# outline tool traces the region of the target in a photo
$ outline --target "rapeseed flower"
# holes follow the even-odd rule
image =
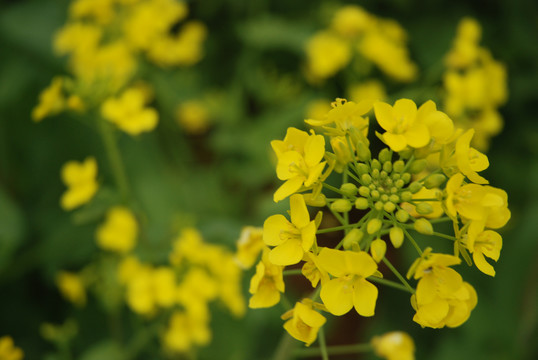
[[[110,209],[107,213],[106,221],[97,229],[96,236],[98,246],[102,249],[120,253],[125,253],[129,252],[135,247],[138,230],[138,225],[135,216],[128,208],[118,206]]]
[[[305,342],[305,346],[309,346],[316,340],[318,331],[326,323],[326,318],[312,308],[313,304],[310,299],[305,299],[301,302],[297,302],[294,307],[294,308],[285,313],[280,317],[284,320],[287,320],[284,327],[289,334],[297,340]]]
[[[371,341],[375,354],[383,358],[389,360],[414,360],[415,346],[412,338],[407,333],[400,331],[394,331],[392,332],[386,333],[380,336],[375,336]]]
[[[9,336],[4,336],[0,338],[0,359],[5,360],[22,360],[24,357],[24,352],[19,348],[14,345],[13,339]]]
[[[67,162],[61,169],[61,178],[68,188],[61,197],[60,201],[61,207],[65,210],[71,210],[88,202],[94,197],[98,189],[98,184],[96,179],[97,175],[97,163],[94,157],[88,157],[81,163],[74,161]]]
[[[275,265],[269,261],[269,249],[266,248],[263,253],[261,261],[256,265],[256,273],[251,279],[249,291],[252,295],[249,302],[249,308],[263,308],[270,307],[276,304],[280,301],[280,293],[285,291],[285,285],[283,279],[283,266]]]

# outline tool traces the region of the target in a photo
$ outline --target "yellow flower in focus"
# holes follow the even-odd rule
[[[144,91],[138,88],[130,88],[125,91],[117,98],[109,98],[101,105],[101,112],[104,118],[117,125],[122,130],[131,135],[137,135],[143,132],[151,131],[156,127],[158,120],[158,115],[154,108],[145,107],[146,100],[146,95]]]
[[[372,109],[372,102],[368,100],[364,100],[357,103],[344,99],[338,98],[333,102],[331,104],[331,108],[327,115],[322,120],[310,119],[305,120],[306,123],[312,126],[320,126],[327,130],[328,130],[327,125],[334,124],[336,129],[332,129],[337,135],[344,135],[352,129],[356,129],[365,136],[367,136],[368,130],[368,118],[362,117],[365,115]]]
[[[120,253],[126,253],[132,250],[136,244],[136,240],[138,232],[138,225],[135,216],[128,208],[118,206],[110,209],[107,213],[106,221],[97,229],[96,236],[98,246],[102,249]]]
[[[358,314],[366,317],[374,315],[378,292],[377,287],[365,279],[377,272],[377,265],[373,259],[365,252],[342,251],[328,248],[323,248],[318,256],[318,261],[321,267],[336,278],[322,284],[320,296],[328,310],[334,315],[339,316],[345,314],[354,307]]]
[[[275,140],[270,143],[278,158],[277,169],[277,175],[280,180],[287,180],[276,191],[274,195],[274,201],[277,202],[291,195],[300,190],[303,186],[308,189],[316,185],[321,186],[319,183],[326,162],[321,162],[325,153],[325,140],[323,136],[314,134],[310,135],[297,129],[289,128],[284,141]]]
[[[247,269],[253,266],[257,259],[264,246],[263,237],[263,228],[248,226],[242,229],[240,237],[237,243],[237,252],[235,258],[236,261],[242,268]]]
[[[279,214],[271,216],[264,222],[263,231],[263,240],[265,244],[274,247],[269,254],[269,259],[273,264],[285,266],[298,263],[303,257],[304,253],[309,251],[314,243],[316,238],[317,225],[315,220],[310,221],[310,216],[303,196],[299,194],[295,194],[290,197],[290,210],[291,222],[287,220],[284,216]]]
[[[257,264],[255,275],[251,278],[249,291],[252,295],[249,302],[249,308],[265,308],[270,307],[276,304],[280,301],[280,292],[285,292],[285,286],[282,273],[284,266],[275,265],[269,261],[269,249],[265,248],[262,256],[262,260]]]
[[[306,46],[307,60],[307,70],[309,75],[315,80],[323,80],[333,76],[350,62],[351,58],[351,50],[349,45],[346,41],[335,35],[326,31],[316,33],[309,41]]]
[[[4,336],[0,338],[0,359],[5,360],[22,360],[24,356],[24,352],[19,348],[14,345],[13,339],[9,336]]]
[[[309,299],[305,299],[301,302],[297,302],[293,308],[281,316],[282,320],[287,320],[283,328],[293,337],[297,340],[305,342],[305,346],[309,346],[316,340],[318,331],[326,322],[326,318],[312,308],[312,301]]]
[[[56,279],[56,283],[63,297],[75,305],[81,307],[86,304],[86,292],[83,280],[80,276],[74,273],[62,271],[57,274]]]
[[[162,339],[163,345],[166,350],[176,353],[184,353],[189,351],[194,346],[207,345],[211,339],[211,333],[207,322],[191,316],[188,313],[176,311],[171,316],[168,327]]]
[[[488,180],[477,174],[477,172],[482,171],[488,168],[489,164],[488,157],[470,146],[475,130],[473,129],[469,129],[462,135],[458,139],[456,143],[455,154],[458,167],[461,172],[471,181],[478,184],[489,184]]]
[[[97,164],[94,157],[87,157],[83,163],[72,161],[67,162],[61,169],[61,178],[68,188],[66,192],[62,196],[60,200],[61,207],[65,210],[71,210],[84,204],[90,201],[98,190],[98,184],[96,179],[97,175]]]
[[[489,264],[485,259],[486,256],[496,261],[499,259],[502,246],[502,236],[496,232],[491,230],[487,230],[479,232],[473,228],[470,228],[468,234],[467,243],[467,247],[473,255],[473,260],[478,269],[485,274],[492,276],[495,276],[495,271],[492,265]]]
[[[45,117],[57,114],[61,112],[65,109],[66,105],[66,100],[62,92],[64,80],[60,77],[54,77],[50,85],[40,93],[38,105],[32,110],[32,118],[35,122],[39,122]]]
[[[179,105],[176,112],[178,124],[188,133],[197,135],[205,133],[209,129],[210,123],[208,110],[201,101],[195,100],[190,100]]]
[[[375,353],[379,356],[388,360],[414,360],[415,346],[412,338],[407,333],[399,331],[395,331],[374,337],[371,341],[371,343]]]
[[[406,99],[400,99],[392,106],[383,102],[375,102],[374,107],[376,118],[381,127],[387,131],[381,135],[383,140],[393,151],[398,152],[404,150],[408,145],[414,148],[420,148],[426,146],[430,141],[431,137],[428,128],[424,123],[417,121],[417,109],[416,105],[412,100]]]

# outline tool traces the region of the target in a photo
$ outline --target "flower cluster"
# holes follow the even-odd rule
[[[154,129],[158,121],[158,115],[155,109],[145,106],[151,99],[151,88],[147,85],[140,85],[138,69],[142,64],[143,59],[162,67],[191,66],[200,61],[204,55],[202,46],[207,30],[202,23],[192,20],[185,21],[188,14],[188,7],[184,2],[175,0],[139,0],[135,1],[115,0],[94,1],[90,0],[74,0],[70,7],[68,21],[55,37],[54,47],[57,54],[67,56],[70,76],[55,77],[50,86],[40,94],[38,104],[31,115],[36,122],[48,116],[54,115],[66,110],[85,112],[95,108],[100,109],[102,116],[130,135],[134,135]]]
[[[24,352],[19,348],[14,345],[13,339],[9,336],[0,337],[0,359],[11,360],[22,360],[24,356]]]
[[[357,5],[348,5],[339,9],[334,15],[329,27],[316,33],[311,37],[306,46],[307,60],[307,75],[314,82],[330,78],[353,61],[360,63],[363,68],[374,65],[385,74],[395,80],[402,82],[412,81],[417,76],[417,67],[409,58],[408,51],[406,47],[407,36],[405,31],[395,20],[378,18]]]
[[[480,46],[481,34],[481,28],[477,21],[471,18],[464,18],[458,25],[457,34],[452,47],[445,59],[446,70],[443,80],[445,93],[444,108],[459,126],[466,128],[474,128],[477,132],[472,144],[480,149],[485,150],[489,145],[489,139],[500,132],[503,126],[503,120],[497,109],[507,101],[507,89],[506,70],[503,64],[495,60],[487,49]]]
[[[395,287],[411,294],[411,303],[416,312],[413,320],[423,327],[437,328],[459,326],[467,320],[477,303],[477,293],[452,266],[460,264],[462,258],[471,265],[471,254],[477,269],[494,277],[493,267],[484,257],[498,260],[502,243],[500,234],[492,230],[502,228],[510,218],[506,192],[488,185],[488,181],[478,173],[489,166],[487,156],[470,146],[474,132],[457,128],[450,117],[437,109],[434,101],[428,101],[419,107],[410,99],[401,99],[392,104],[365,100],[358,103],[337,98],[329,111],[320,118],[305,121],[314,128],[309,133],[290,127],[284,139],[271,142],[278,160],[276,170],[278,178],[285,181],[275,193],[274,200],[279,201],[289,197],[289,218],[283,215],[272,215],[265,221],[261,238],[258,232],[251,230],[243,235],[239,248],[241,256],[250,260],[262,253],[249,289],[252,295],[249,306],[255,308],[272,306],[278,303],[285,292],[284,275],[301,274],[312,284],[312,295],[297,302],[293,309],[284,314],[285,328],[293,337],[310,345],[327,319],[320,312],[341,316],[354,309],[360,316],[370,317],[375,315],[379,284]],[[406,334],[395,333],[372,341],[379,355],[390,359],[411,358],[414,346]],[[418,257],[408,270],[406,279],[386,256],[388,239],[396,250],[404,245],[413,247]],[[449,240],[455,249],[453,255],[422,247],[412,234],[417,234]],[[377,138],[385,145],[375,158],[371,152],[371,143]],[[453,234],[438,231],[433,227],[444,222],[452,223]],[[341,234],[339,243],[333,247],[325,237],[326,233]],[[376,137],[368,137],[372,125],[373,114],[381,132],[375,132]],[[318,214],[311,218],[308,206],[319,209]],[[406,355],[390,355],[401,347]],[[408,282],[411,278],[419,281],[415,288]],[[286,268],[300,263],[300,271]],[[334,181],[339,178],[341,186],[335,186]]]

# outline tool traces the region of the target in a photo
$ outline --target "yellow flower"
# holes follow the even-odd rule
[[[121,285],[125,285],[135,278],[138,274],[145,266],[138,260],[138,258],[132,255],[124,256],[118,267],[117,272],[117,277]]]
[[[481,36],[481,28],[479,23],[475,19],[466,17],[461,20],[458,26],[456,39],[454,41],[452,49],[447,55],[445,61],[448,66],[458,68],[463,68],[471,66],[476,60],[479,54],[479,43]]]
[[[83,163],[72,161],[67,162],[61,169],[61,178],[68,188],[66,192],[62,196],[60,201],[61,207],[65,210],[71,210],[84,204],[90,201],[98,190],[98,184],[96,180],[97,172],[97,164],[94,157],[87,157]]]
[[[273,264],[285,266],[298,263],[303,257],[304,253],[309,251],[314,243],[316,238],[315,234],[317,229],[316,220],[310,221],[310,216],[303,196],[299,194],[291,195],[290,202],[290,209],[291,223],[282,214],[270,216],[264,223],[263,232],[263,240],[265,244],[274,247],[269,254],[269,259]]]
[[[376,354],[377,355],[388,360],[415,360],[415,355],[414,357],[415,348],[413,340],[407,333],[399,331],[395,331],[374,337],[371,341],[372,346]]]
[[[489,165],[488,157],[470,146],[475,130],[473,129],[469,129],[462,135],[458,139],[456,143],[455,154],[459,170],[471,181],[478,184],[488,184],[489,182],[481,176],[476,173],[479,171],[484,171]]]
[[[335,13],[331,22],[331,26],[338,34],[351,38],[356,37],[369,30],[375,20],[372,16],[361,7],[354,5],[348,5],[342,7]]]
[[[250,268],[256,261],[260,253],[263,249],[264,245],[263,238],[263,228],[248,226],[242,229],[240,237],[237,243],[237,252],[235,258],[237,263],[242,267],[246,269]]]
[[[84,306],[86,303],[86,292],[84,283],[81,277],[74,273],[62,271],[57,274],[56,279],[56,283],[62,295],[68,300],[77,306]]]
[[[377,80],[368,80],[363,82],[354,84],[351,85],[348,90],[349,96],[350,99],[355,102],[359,102],[364,100],[368,100],[372,102],[381,101],[385,101],[387,95],[383,83]]]
[[[146,100],[146,95],[144,91],[138,88],[130,88],[125,91],[117,98],[109,98],[101,105],[101,112],[104,118],[117,125],[122,130],[131,135],[137,135],[143,132],[151,131],[156,127],[158,120],[158,115],[154,108],[145,107]]]
[[[423,217],[430,219],[438,218],[442,216],[444,212],[440,201],[420,201],[419,203],[425,203],[431,206],[432,212],[425,214],[419,214],[416,210],[416,206],[417,202],[413,203],[416,205],[406,202],[399,205],[405,210],[412,216],[416,218]],[[431,189],[427,189],[423,186],[417,193],[413,194],[413,199],[436,199],[441,191],[437,188]]]
[[[309,137],[307,133],[301,131],[288,129],[288,132],[284,141],[273,140],[271,144],[278,158],[277,169],[277,175],[280,180],[287,180],[277,190],[274,195],[274,201],[277,202],[295,193],[302,187],[311,188],[315,185],[320,185],[319,181],[326,163],[321,161],[325,153],[325,140],[323,136],[313,134]]]
[[[179,124],[187,133],[194,134],[201,134],[205,133],[208,129],[210,125],[209,119],[209,115],[208,111],[202,102],[195,100],[190,100],[192,101],[187,101],[179,105],[176,112],[177,118],[176,118]]]
[[[287,320],[283,328],[293,337],[298,340],[305,342],[305,346],[309,346],[316,340],[318,331],[326,322],[326,318],[312,308],[312,301],[309,299],[305,299],[301,302],[297,302],[292,310],[290,310],[281,316],[282,320]]]
[[[175,311],[171,316],[168,327],[165,332],[162,340],[164,348],[169,351],[177,353],[182,353],[187,352],[194,346],[206,345],[211,341],[211,334],[210,329],[206,320],[202,320],[197,317],[189,316],[188,312],[183,312]]]
[[[169,260],[172,265],[179,266],[183,261],[187,260],[194,263],[205,263],[205,257],[202,251],[201,251],[204,247],[203,239],[200,233],[196,228],[183,228],[180,235],[174,242],[172,251],[169,257]]]
[[[333,76],[350,62],[352,54],[349,44],[338,36],[327,31],[317,32],[306,44],[307,62],[307,73],[315,80],[323,80]]]
[[[330,313],[339,316],[345,314],[354,307],[358,314],[364,316],[373,316],[375,311],[375,307],[378,294],[378,290],[373,284],[365,279],[374,274],[377,269],[377,265],[373,259],[365,252],[340,251],[335,249],[323,248],[318,256],[318,261],[321,267],[335,277],[322,285],[320,296]]]
[[[153,280],[152,276],[153,274],[153,269],[148,265],[142,265],[136,272],[136,276],[134,276],[127,282],[126,301],[130,308],[136,313],[148,316],[153,315],[156,309],[156,304],[154,295]]]
[[[283,266],[275,265],[268,260],[269,251],[266,247],[262,256],[262,260],[256,265],[256,274],[251,278],[249,291],[252,295],[249,302],[249,308],[263,308],[270,307],[276,304],[280,301],[280,292],[284,292],[285,288],[282,271],[283,271]]]
[[[66,106],[66,100],[62,92],[64,82],[63,78],[59,77],[54,77],[50,85],[40,93],[39,98],[39,102],[37,106],[32,110],[32,119],[37,122],[41,121],[45,117],[57,114],[64,110]]]
[[[330,104],[332,108],[324,118],[320,120],[312,119],[305,120],[306,123],[312,126],[322,127],[326,130],[331,130],[336,134],[342,136],[346,135],[351,129],[356,129],[365,136],[367,136],[368,130],[368,118],[362,117],[372,109],[372,102],[369,100],[364,100],[357,103],[344,99],[338,98]],[[334,124],[336,128],[332,129],[326,127],[330,124]]]
[[[387,131],[381,135],[383,140],[392,150],[398,152],[404,150],[408,145],[414,148],[420,148],[427,145],[430,141],[431,136],[427,126],[424,123],[417,121],[417,108],[414,102],[408,99],[400,99],[392,106],[386,103],[380,102],[376,102],[374,106],[376,118],[381,127]]]
[[[69,13],[71,17],[77,19],[90,18],[98,23],[102,24],[106,24],[111,22],[114,18],[114,0],[77,0],[72,2],[69,9]]]
[[[153,290],[153,294],[155,298],[155,303],[161,307],[168,308],[174,305],[176,301],[176,277],[175,273],[173,269],[169,267],[162,266],[155,269],[152,274]]]
[[[491,265],[485,260],[485,256],[497,261],[500,256],[500,251],[502,247],[502,236],[496,232],[491,230],[487,230],[479,232],[473,228],[470,228],[468,234],[467,243],[467,247],[472,254],[474,262],[478,269],[484,273],[491,276],[495,276],[495,271],[492,265]]]
[[[0,359],[5,360],[22,360],[24,356],[24,352],[19,348],[14,345],[13,339],[9,336],[4,336],[0,338]]]
[[[323,284],[330,279],[328,274],[319,264],[317,256],[311,252],[306,252],[304,258],[305,262],[302,267],[301,272],[311,283],[313,288],[316,288],[319,282]]]
[[[119,206],[117,206],[110,209],[107,213],[106,221],[97,229],[96,236],[98,246],[102,249],[120,253],[126,253],[132,250],[136,244],[136,240],[138,232],[138,225],[133,213],[127,208]]]

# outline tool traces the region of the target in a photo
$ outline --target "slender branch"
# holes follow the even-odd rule
[[[320,349],[321,355],[323,360],[329,360],[329,356],[327,348],[325,336],[324,329],[322,326],[319,330],[319,339]]]
[[[407,281],[391,263],[384,256],[382,260],[384,263],[393,273],[402,283],[411,293],[415,293],[415,291],[410,285]]]
[[[300,269],[288,269],[283,271],[283,276],[287,276],[300,275],[302,274],[302,270]]]
[[[410,290],[410,289],[403,285],[393,281],[373,276],[371,276],[366,279],[373,282],[374,282],[391,287],[408,292],[413,293],[415,292]]]

